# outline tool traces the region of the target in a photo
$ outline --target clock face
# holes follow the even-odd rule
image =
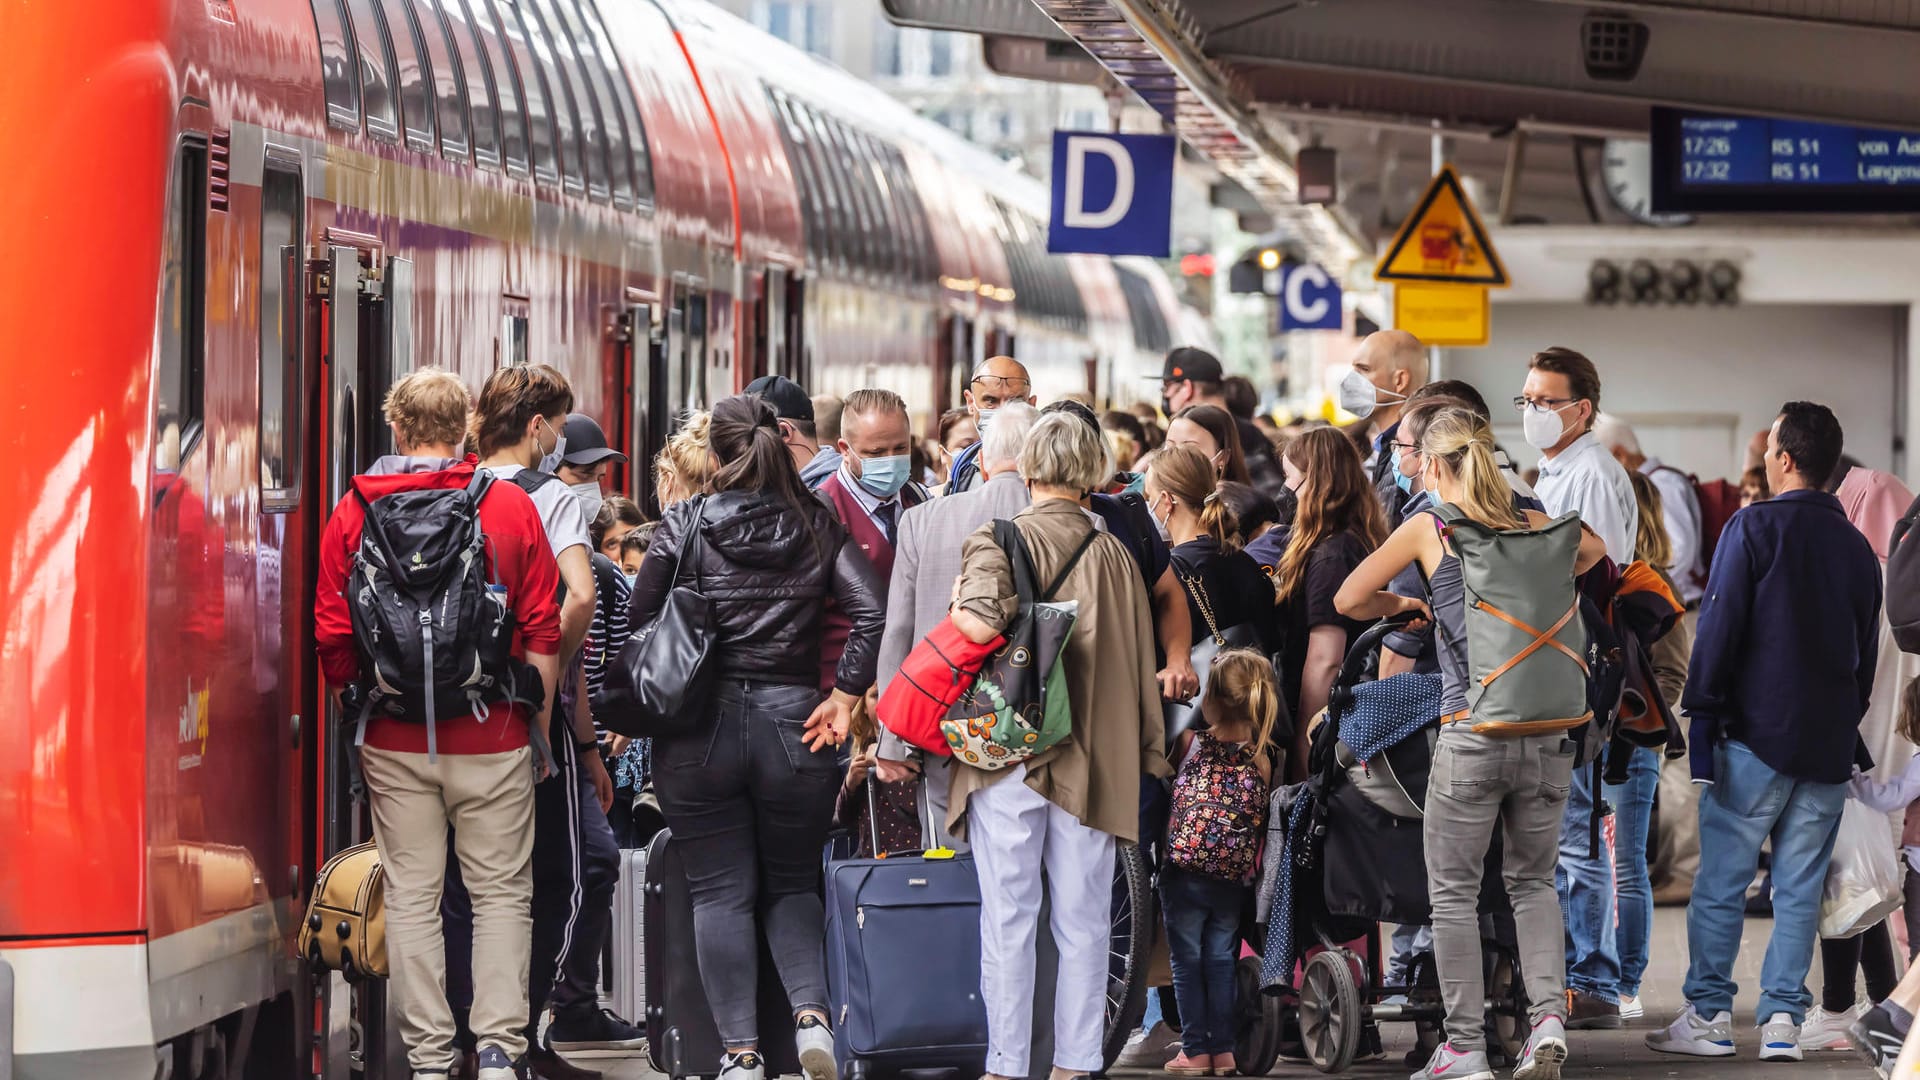
[[[1674,226],[1690,224],[1694,219],[1688,214],[1657,213],[1652,210],[1651,145],[1647,140],[1627,139],[1609,139],[1604,143],[1602,159],[1602,176],[1607,193],[1615,206],[1638,222],[1658,226]]]

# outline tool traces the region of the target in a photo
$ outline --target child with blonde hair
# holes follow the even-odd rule
[[[1280,693],[1269,659],[1252,649],[1230,649],[1215,655],[1200,707],[1206,728],[1181,734],[1172,753],[1176,768],[1160,886],[1178,1008],[1183,1021],[1180,1053],[1166,1064],[1166,1072],[1181,1076],[1233,1075],[1236,1026],[1234,967],[1239,953],[1241,918],[1255,876],[1272,775],[1271,746]]]

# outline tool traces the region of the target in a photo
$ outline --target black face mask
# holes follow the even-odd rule
[[[1174,411],[1168,396],[1163,394],[1160,400],[1161,411],[1168,416],[1172,416]]]

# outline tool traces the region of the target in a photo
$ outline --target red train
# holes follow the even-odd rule
[[[93,0],[69,5],[0,0],[0,126],[10,150],[0,215],[0,364],[7,399],[0,501],[0,1049],[0,1076],[114,1078],[331,1075],[386,1059],[378,996],[312,983],[290,944],[314,868],[354,830],[309,642],[314,540],[344,481],[386,444],[377,404],[393,374],[427,362],[455,368],[475,387],[497,365],[540,360],[566,369],[580,402],[638,462],[646,462],[678,411],[777,371],[822,391],[892,385],[928,417],[949,406],[974,359],[1005,351],[1027,359],[1042,393],[1111,391],[1157,363],[1183,314],[1152,263],[1044,254],[1045,192],[876,92],[694,0]],[[644,497],[648,470],[630,467],[616,485]]]

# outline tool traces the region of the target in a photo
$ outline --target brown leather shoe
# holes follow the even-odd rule
[[[1567,990],[1568,1013],[1566,1027],[1570,1030],[1612,1030],[1622,1027],[1619,1005],[1577,990]]]

